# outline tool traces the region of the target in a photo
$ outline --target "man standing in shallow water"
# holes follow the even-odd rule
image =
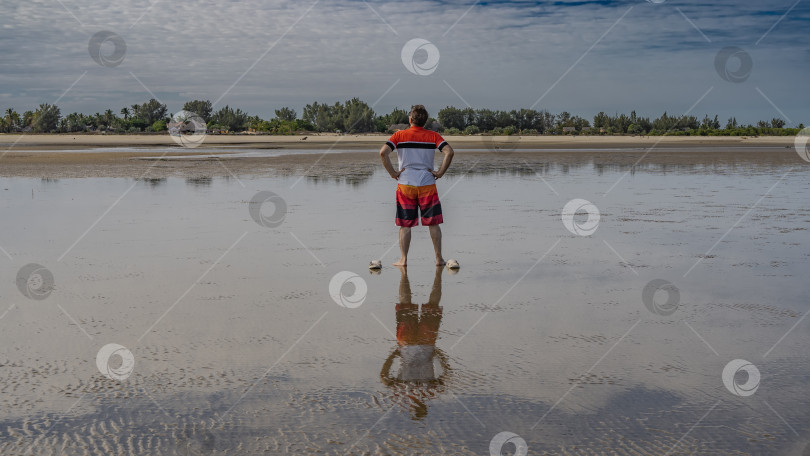
[[[442,234],[439,224],[443,223],[442,212],[435,181],[443,176],[451,164],[454,152],[451,146],[437,133],[424,128],[429,116],[423,105],[414,105],[409,115],[410,129],[395,132],[380,150],[380,154],[383,165],[390,176],[398,181],[396,196],[397,209],[395,223],[400,227],[399,238],[401,257],[394,265],[399,266],[406,266],[411,237],[411,227],[416,226],[421,212],[421,225],[428,226],[434,248],[437,266],[445,265],[441,250],[441,242]],[[433,171],[436,148],[445,155],[438,171]],[[395,170],[388,155],[395,150],[397,151],[399,172]]]

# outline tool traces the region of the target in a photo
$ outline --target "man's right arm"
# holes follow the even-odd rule
[[[402,171],[397,172],[390,161],[389,154],[393,151],[387,142],[381,147],[380,154],[381,160],[384,167],[389,174],[393,179],[398,179],[398,178]]]

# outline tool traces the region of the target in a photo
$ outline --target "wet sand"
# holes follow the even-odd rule
[[[461,261],[458,274],[440,273],[442,312],[435,345],[446,361],[434,367],[440,383],[381,382],[388,358],[397,351],[402,272],[388,265],[394,260],[393,185],[371,150],[329,154],[293,154],[267,158],[99,163],[20,163],[15,172],[1,162],[0,283],[0,454],[489,454],[490,439],[500,431],[514,432],[526,441],[530,454],[751,454],[801,454],[810,441],[808,289],[806,274],[810,166],[792,150],[765,147],[740,149],[645,150],[493,153],[486,150],[459,152],[452,172],[438,183],[444,209],[445,256]],[[426,230],[419,227],[415,231],[408,273],[413,303],[424,304],[432,297],[437,279]],[[573,198],[586,198],[600,209],[600,223],[592,236],[575,236],[561,222],[561,208]],[[722,370],[733,359],[747,359],[762,373],[758,390],[751,396],[734,395],[723,385]],[[108,378],[95,365],[99,349],[110,342],[123,345],[134,355],[134,369],[125,381]],[[27,263],[40,263],[53,273],[56,288],[43,300],[28,299],[13,280]],[[365,300],[355,308],[340,307],[329,295],[330,280],[340,271],[355,271],[368,287]],[[653,279],[667,279],[680,290],[676,311],[666,316],[644,307],[642,289]],[[259,191],[270,191],[284,199],[286,211],[280,226],[256,224],[249,203]],[[379,276],[365,269],[371,258],[386,264]]]

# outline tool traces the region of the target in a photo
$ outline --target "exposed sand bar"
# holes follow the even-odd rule
[[[520,148],[631,148],[657,146],[655,147],[716,146],[793,146],[793,136],[779,137],[694,137],[672,136],[661,137],[647,136],[522,136],[518,137],[496,136],[445,136],[447,140],[458,148],[487,149],[490,144],[504,142],[515,144]],[[41,150],[98,147],[134,147],[173,146],[178,145],[169,134],[150,135],[23,134],[0,134],[0,147],[10,150]],[[202,146],[251,146],[259,148],[303,148],[332,147],[336,149],[360,149],[375,148],[389,137],[384,134],[354,135],[317,134],[313,135],[278,136],[268,135],[207,135]],[[185,152],[193,153],[193,149]]]
[[[24,135],[0,135],[0,176],[21,176],[54,178],[71,177],[102,177],[229,176],[256,174],[301,174],[311,176],[333,176],[340,169],[366,175],[380,164],[375,152],[389,135],[318,135],[296,136],[242,135],[206,136],[203,144],[196,148],[181,147],[168,135],[103,135],[28,134]],[[746,160],[763,161],[800,161],[793,149],[793,137],[715,137],[549,136],[447,136],[448,140],[459,153],[452,174],[468,168],[464,161],[477,163],[476,168],[501,168],[510,151],[523,157],[521,161],[553,160],[558,163],[578,163],[589,162],[628,166],[643,158],[644,163],[679,164],[693,165],[699,163]]]

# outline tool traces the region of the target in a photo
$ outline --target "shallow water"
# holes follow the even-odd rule
[[[805,454],[810,438],[810,364],[806,348],[810,339],[807,226],[810,221],[810,166],[792,154],[723,155],[697,162],[661,152],[631,168],[637,156],[582,157],[582,153],[514,154],[496,158],[458,154],[453,172],[438,182],[444,210],[444,254],[462,263],[457,274],[435,269],[426,228],[414,230],[408,273],[412,303],[423,304],[420,321],[395,309],[403,298],[402,273],[390,265],[397,253],[393,211],[393,183],[378,166],[356,177],[356,167],[328,161],[307,172],[238,174],[234,177],[135,179],[113,178],[58,179],[2,178],[0,186],[0,364],[0,454],[490,454],[490,441],[503,430],[520,435],[531,454]],[[398,324],[403,345],[410,327],[435,336],[432,382],[397,381],[403,350],[397,350]],[[560,218],[564,205],[575,197],[588,200],[600,210],[599,224],[589,237],[569,232]],[[118,371],[125,379],[108,378],[97,365],[97,354],[109,342],[131,351],[135,367]],[[749,361],[762,376],[751,395],[743,372],[724,385],[723,369],[736,358]],[[41,265],[54,275],[51,294],[35,279],[19,287],[15,277],[29,262]],[[330,282],[341,270],[356,273],[362,281],[339,288],[348,307],[341,307],[330,295]],[[651,311],[641,299],[645,286],[656,278],[676,286],[655,293]],[[280,196],[286,209],[249,202],[262,190]],[[368,260],[382,258],[385,266],[379,275],[367,271]],[[439,320],[428,317],[428,302],[442,307]],[[122,360],[114,355],[106,365],[115,374]],[[587,229],[586,215],[577,214],[572,222]],[[265,227],[255,221],[257,208],[265,218]]]

